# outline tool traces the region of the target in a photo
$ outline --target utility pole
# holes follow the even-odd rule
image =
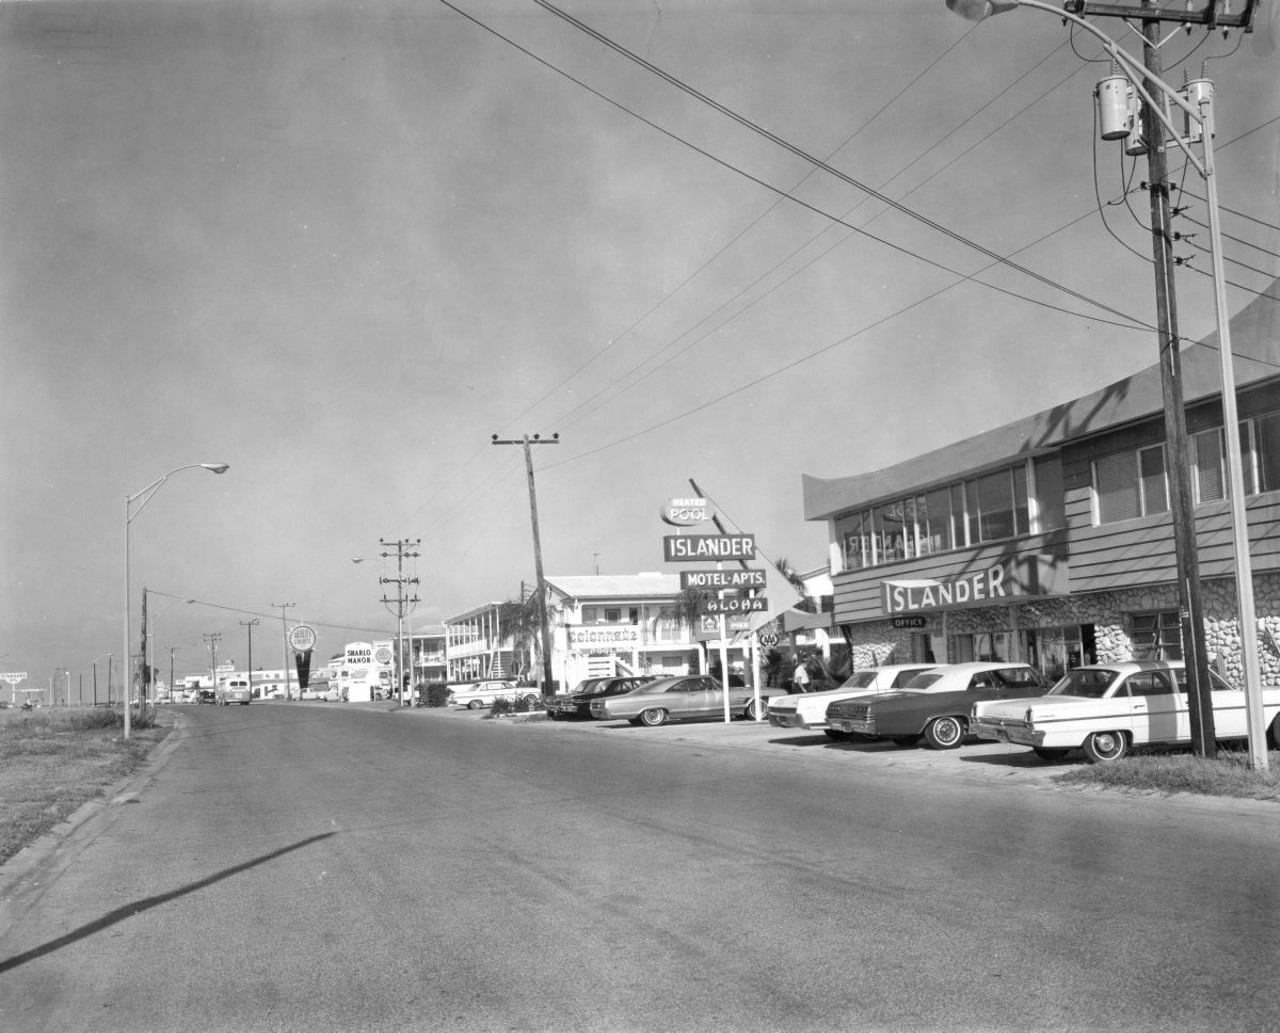
[[[554,433],[551,439],[543,439],[537,433],[531,438],[525,434],[521,440],[500,440],[497,434],[492,435],[492,445],[522,445],[525,457],[530,503],[538,598],[537,603],[539,616],[543,670],[542,696],[547,696],[553,693],[552,664],[549,627],[546,605],[546,590],[543,568],[533,465],[531,455],[531,446],[541,444],[559,444],[559,433]]]
[[[286,700],[292,700],[289,661],[289,645],[286,612],[288,608],[293,608],[297,604],[292,602],[275,604],[270,604],[271,608],[277,608],[281,609],[282,633],[282,661],[284,669],[286,693]],[[301,689],[298,697],[301,699]]]
[[[252,627],[261,623],[259,619],[255,618],[247,621],[241,621],[237,623],[247,628],[248,642],[248,676],[249,696],[252,701],[253,696],[252,667]]]
[[[397,587],[394,612],[398,621],[396,674],[397,680],[397,698],[401,706],[404,702],[405,660],[404,621],[408,612],[420,602],[420,597],[405,598],[405,585],[417,585],[420,579],[414,577],[405,577],[402,564],[406,558],[417,558],[421,553],[408,551],[408,547],[421,545],[421,539],[389,542],[380,538],[380,544],[385,548],[394,547],[397,561],[397,575],[393,577],[379,577],[380,584],[396,583]],[[393,601],[384,595],[381,601],[389,610]],[[389,558],[393,553],[383,551],[381,558]],[[410,658],[412,648],[410,635]],[[410,659],[409,670],[412,670]]]
[[[221,633],[204,633],[203,637],[209,649],[211,660],[211,673],[214,691],[216,692],[217,688],[217,645],[221,637]]]
[[[1215,730],[1198,559],[1198,545],[1188,459],[1186,420],[1180,355],[1168,176],[1163,123],[1144,97],[1141,112],[1148,157],[1151,224],[1157,310],[1157,324],[1166,442],[1166,468],[1175,551],[1180,624],[1187,671],[1191,735],[1196,754],[1208,758],[1216,755]],[[1142,87],[1150,98],[1161,96],[1155,81],[1161,81],[1161,45],[1161,22],[1173,21],[1188,27],[1195,20],[1208,28],[1237,26],[1249,31],[1253,2],[1248,2],[1242,16],[1219,13],[1215,3],[1193,18],[1191,11],[1157,7],[1156,0],[1141,0],[1138,6],[1068,0],[1063,10],[1081,17],[1116,17],[1141,20],[1146,73]],[[1223,428],[1227,436],[1239,433],[1234,425]]]
[[[170,704],[176,703],[174,679],[174,660],[175,652],[177,647],[171,645],[170,650],[170,675],[169,682]]]

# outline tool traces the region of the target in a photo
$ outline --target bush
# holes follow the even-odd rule
[[[509,696],[499,697],[495,700],[488,716],[493,717],[503,714],[526,713],[544,710],[544,706],[541,697],[537,696],[536,692],[530,691],[519,696],[513,697]]]
[[[448,685],[442,682],[429,683],[425,688],[426,705],[429,707],[443,707],[447,705]]]

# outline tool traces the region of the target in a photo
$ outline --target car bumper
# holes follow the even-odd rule
[[[971,722],[970,733],[980,739],[1036,747],[1043,746],[1045,738],[1044,731],[1034,731],[1022,722],[982,721]]]
[[[873,719],[856,719],[840,717],[827,717],[827,727],[839,731],[851,734],[876,735],[875,723]]]
[[[805,723],[801,720],[796,712],[781,712],[769,711],[767,716],[771,726],[782,728],[802,728],[806,727]]]

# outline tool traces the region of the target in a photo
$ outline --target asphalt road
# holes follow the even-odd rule
[[[843,744],[744,723],[664,726],[489,722],[473,712],[258,703],[249,708],[179,708],[183,724],[157,765],[57,844],[26,853],[0,871],[0,1029],[19,1031],[657,1030],[990,1029],[1259,1030],[1280,1028],[1273,973],[1280,956],[1280,810],[1271,804],[1085,792],[1053,786],[1050,768],[1009,747],[968,747],[954,754]]]

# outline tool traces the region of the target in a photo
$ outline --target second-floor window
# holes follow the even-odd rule
[[[841,516],[836,524],[846,571],[884,564],[1028,534],[1032,526],[1032,509],[1029,497],[1028,463],[1024,462],[964,481],[942,485],[921,493]],[[1060,466],[1055,459],[1045,467],[1045,482],[1059,498],[1039,503],[1041,529],[1060,524],[1061,502]]]
[[[1165,450],[1163,443],[1100,458],[1092,464],[1096,523],[1102,524],[1165,512],[1170,509]],[[1245,494],[1280,490],[1280,411],[1240,421],[1239,428]],[[1193,501],[1197,504],[1229,498],[1229,485],[1223,428],[1213,428],[1188,436],[1188,461]]]

